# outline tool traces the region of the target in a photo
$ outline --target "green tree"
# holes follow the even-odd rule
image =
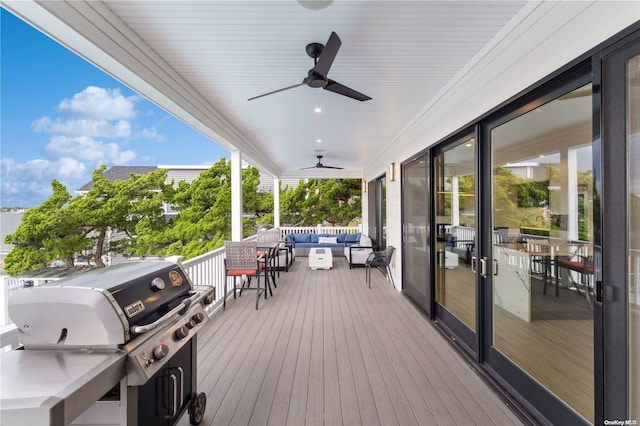
[[[301,226],[312,226],[322,223],[326,223],[332,225],[345,226],[357,221],[361,215],[361,181],[357,179],[309,179],[305,181],[301,181],[298,187],[293,190],[286,189],[281,195],[281,206],[282,212],[281,221]]]
[[[230,178],[231,164],[223,157],[191,183],[179,182],[172,199],[173,208],[179,212],[170,222],[168,227],[157,232],[151,232],[141,237],[144,241],[144,246],[151,254],[164,255],[181,255],[188,259],[216,249],[224,245],[224,241],[231,239],[231,182]],[[243,226],[245,235],[255,233],[256,217],[264,218],[273,211],[273,197],[257,193],[257,188],[260,181],[259,172],[256,168],[250,166],[242,170],[243,192],[243,208],[246,213]]]
[[[129,179],[112,182],[104,177],[105,165],[93,171],[92,177],[93,187],[85,194],[77,197],[70,202],[69,210],[81,220],[80,228],[85,236],[93,241],[93,260],[98,267],[105,267],[102,257],[106,250],[126,255],[139,255],[147,248],[142,240],[139,245],[137,240],[141,234],[166,227],[164,216],[163,202],[171,191],[164,183],[167,170],[161,169],[148,174],[132,174]],[[108,233],[110,237],[107,242]]]
[[[260,174],[257,168],[250,166],[243,169],[242,183],[243,187],[243,209],[246,214],[244,222],[244,232],[245,236],[256,232],[258,228],[271,225],[273,224],[273,209],[274,199],[273,194],[258,191],[258,187],[260,183]]]
[[[72,197],[63,185],[56,180],[52,180],[52,186],[53,192],[50,198],[37,207],[25,212],[21,223],[15,232],[5,237],[5,243],[15,246],[5,259],[5,270],[12,275],[44,266],[49,262],[55,259],[62,259],[67,266],[73,266],[74,253],[85,249],[92,243],[78,230],[79,218],[68,210],[68,204]]]

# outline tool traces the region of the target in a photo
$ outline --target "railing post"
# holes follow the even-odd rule
[[[8,315],[8,309],[7,309],[9,294],[9,288],[8,277],[3,276],[1,279],[2,288],[0,291],[0,306],[2,310],[2,314],[0,317],[0,327],[5,326],[10,323]]]

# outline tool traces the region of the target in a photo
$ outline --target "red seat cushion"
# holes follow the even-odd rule
[[[229,276],[233,276],[250,275],[254,276],[257,275],[258,270],[254,269],[242,270],[244,269],[232,269],[226,271],[226,275]],[[263,265],[260,265],[260,269],[263,269]]]
[[[561,267],[575,271],[580,272],[585,272],[585,262],[583,261],[576,261],[562,260],[564,261],[559,261],[558,265]],[[590,274],[594,273],[593,272],[593,267],[591,266],[587,266],[586,272]]]

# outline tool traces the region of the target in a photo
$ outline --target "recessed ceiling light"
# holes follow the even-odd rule
[[[321,107],[315,107],[314,110],[315,113],[321,113],[323,111]]]
[[[316,143],[320,144],[321,142],[322,144],[322,140],[320,139],[316,139]]]

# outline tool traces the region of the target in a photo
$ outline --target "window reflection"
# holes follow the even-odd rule
[[[492,154],[493,296],[493,345],[516,364],[589,421],[594,419],[592,274],[593,208],[591,89],[590,83],[493,129],[491,133]]]
[[[428,287],[429,283],[427,266],[428,262],[427,246],[428,240],[428,228],[429,208],[427,187],[428,161],[426,156],[403,167],[403,230],[405,242],[405,249],[403,253],[404,270],[403,277],[405,288],[416,291],[423,297],[424,302],[429,295]]]
[[[471,259],[476,253],[475,182],[475,138],[469,135],[464,137],[453,147],[439,154],[434,158],[435,178],[435,201],[437,242],[435,263],[436,291],[436,301],[473,331],[476,329],[476,299],[475,276],[471,269]]]

